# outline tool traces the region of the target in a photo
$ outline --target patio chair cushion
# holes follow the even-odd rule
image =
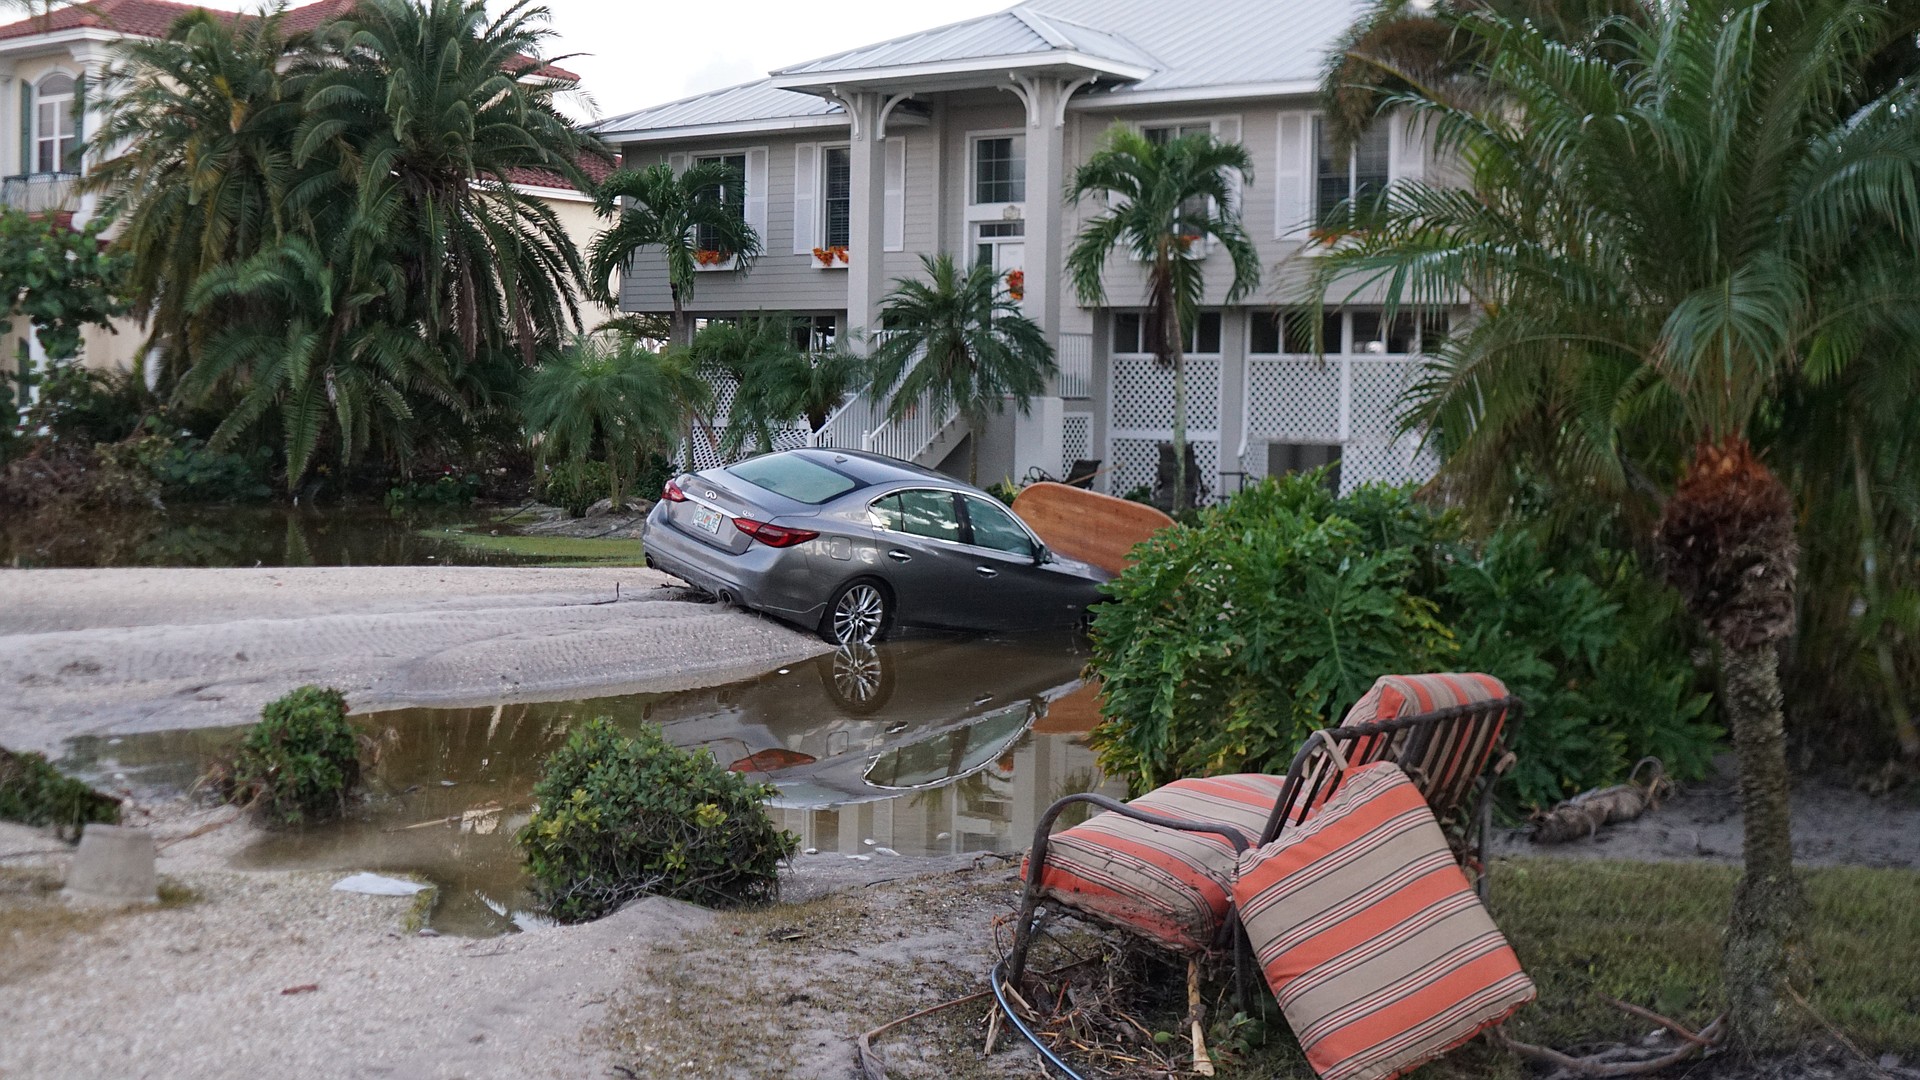
[[[1412,775],[1438,814],[1449,817],[1469,797],[1474,782],[1485,768],[1505,724],[1505,709],[1468,720],[1445,722],[1423,746],[1395,748],[1386,755],[1369,755],[1363,737],[1348,754],[1358,760],[1386,756]],[[1342,727],[1383,722],[1454,707],[1498,701],[1509,696],[1501,680],[1481,673],[1435,673],[1420,675],[1389,675],[1380,677],[1346,714]],[[1405,741],[1409,733],[1401,732],[1392,738]],[[1407,749],[1419,760],[1408,760]]]
[[[1336,794],[1302,825],[1242,858],[1232,894],[1265,976],[1310,1062],[1325,1080],[1380,1080],[1397,1077],[1464,1043],[1485,1027],[1500,1022],[1534,997],[1534,986],[1459,869],[1423,796],[1397,766],[1384,761],[1354,769]]]
[[[1053,901],[1150,938],[1179,953],[1196,954],[1216,948],[1226,916],[1237,857],[1228,839],[1217,835],[1167,829],[1109,812],[1051,837],[1041,877],[1042,892]],[[1130,801],[1129,806],[1181,819],[1234,826],[1251,842],[1256,842],[1284,784],[1284,777],[1244,774],[1175,781]]]

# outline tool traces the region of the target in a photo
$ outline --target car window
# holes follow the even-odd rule
[[[1026,556],[1033,555],[1033,542],[1027,533],[1001,505],[991,500],[969,495],[964,496],[974,545]]]
[[[891,530],[908,534],[958,542],[961,530],[951,494],[943,491],[910,490],[888,496],[874,503],[874,512],[880,524]]]
[[[816,505],[826,503],[861,486],[858,480],[818,463],[792,454],[769,454],[728,467],[727,472],[771,492],[799,502]]]

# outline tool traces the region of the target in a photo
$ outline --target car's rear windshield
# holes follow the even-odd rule
[[[771,454],[730,466],[727,472],[759,487],[795,501],[816,505],[828,502],[860,487],[859,481],[824,465],[792,454]]]

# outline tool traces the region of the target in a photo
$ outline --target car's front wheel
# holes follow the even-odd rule
[[[822,637],[830,643],[843,646],[849,645],[870,644],[882,639],[891,626],[893,615],[892,599],[883,586],[875,580],[863,578],[845,583],[837,589],[830,599],[819,629]]]

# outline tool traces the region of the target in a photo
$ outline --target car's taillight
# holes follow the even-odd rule
[[[665,484],[662,494],[662,500],[676,502],[686,502],[688,498],[676,482],[670,480]]]
[[[790,528],[737,517],[733,523],[738,530],[771,547],[785,548],[812,540],[820,535],[815,531]]]

